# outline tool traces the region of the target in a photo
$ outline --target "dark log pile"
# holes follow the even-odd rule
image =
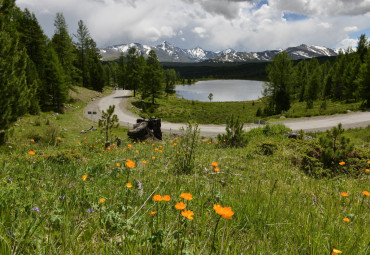
[[[145,140],[149,138],[153,139],[162,140],[161,123],[161,119],[156,119],[155,117],[151,117],[149,120],[141,119],[137,119],[137,124],[135,124],[133,129],[128,131],[128,135],[131,139],[136,140]]]

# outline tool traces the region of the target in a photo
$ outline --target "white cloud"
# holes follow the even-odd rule
[[[220,50],[231,47],[239,50],[256,51],[289,47],[298,45],[302,43],[334,47],[345,44],[354,45],[349,36],[354,32],[369,28],[370,6],[370,0],[294,0],[269,0],[269,5],[265,4],[258,9],[254,8],[258,1],[204,0],[70,0],[17,0],[17,5],[23,8],[27,7],[34,12],[48,35],[51,36],[54,30],[53,25],[54,17],[57,12],[63,12],[69,26],[69,30],[72,35],[77,29],[77,22],[81,19],[85,22],[94,40],[101,46],[134,42],[154,44],[160,41],[167,40],[181,47],[188,48],[199,46],[211,50]],[[308,19],[289,21],[283,18],[285,11],[300,14],[308,15]]]

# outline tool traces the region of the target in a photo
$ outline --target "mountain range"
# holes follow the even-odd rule
[[[269,50],[261,52],[240,52],[233,49],[228,49],[221,51],[214,52],[205,50],[199,47],[191,49],[184,49],[174,46],[168,42],[165,41],[157,46],[150,46],[137,43],[124,44],[111,46],[101,49],[100,52],[104,60],[113,60],[119,58],[122,53],[126,55],[129,48],[134,47],[138,50],[139,53],[145,57],[147,56],[150,50],[154,50],[156,53],[160,62],[240,62],[263,61],[271,61],[274,56],[284,51],[287,52],[292,60],[304,59],[316,57],[329,56],[336,56],[338,52],[330,48],[319,46],[309,46],[304,44],[294,47],[290,47],[286,49],[273,50]]]

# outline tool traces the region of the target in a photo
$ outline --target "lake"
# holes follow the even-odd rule
[[[259,81],[243,80],[212,80],[210,81],[203,81],[197,82],[192,85],[178,85],[175,87],[176,93],[179,98],[183,98],[188,100],[209,101],[208,97],[210,93],[214,94],[212,102],[245,101],[249,101],[256,100],[262,97],[262,93],[264,88],[264,82]]]

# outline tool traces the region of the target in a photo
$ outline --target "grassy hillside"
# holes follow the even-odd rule
[[[97,95],[84,90],[76,95],[82,101],[72,103],[64,115],[46,113],[39,116],[26,116],[16,123],[11,141],[0,149],[0,254],[211,254],[269,254],[329,254],[333,246],[347,254],[359,255],[369,253],[369,218],[370,198],[362,193],[369,190],[370,174],[367,170],[370,158],[369,128],[360,130],[351,130],[346,133],[356,145],[360,160],[347,162],[333,178],[314,178],[302,169],[302,156],[317,147],[317,140],[291,140],[281,133],[285,129],[280,126],[256,129],[249,133],[247,147],[223,149],[213,140],[202,138],[196,139],[191,152],[195,156],[191,174],[179,173],[179,163],[188,157],[186,144],[188,139],[178,136],[165,136],[163,141],[132,142],[127,139],[126,130],[121,128],[114,130],[114,134],[123,138],[122,147],[112,146],[104,149],[102,134],[98,131],[81,134],[80,130],[90,127],[90,121],[82,118],[82,109],[87,102]],[[194,215],[182,213],[174,207],[181,200]],[[223,211],[224,219],[214,209],[215,204],[231,208]],[[154,202],[155,195],[170,195],[169,201]],[[191,193],[192,201],[180,197],[182,193]],[[342,191],[348,193],[347,197],[341,195]]]

